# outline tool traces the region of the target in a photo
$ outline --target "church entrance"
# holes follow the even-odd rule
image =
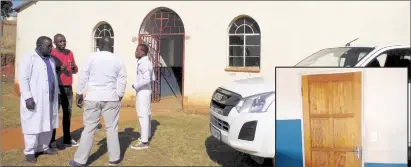
[[[139,42],[147,45],[150,49],[148,56],[153,63],[154,69],[156,76],[156,81],[152,83],[153,92],[152,95],[152,103],[160,102],[160,100],[171,101],[177,102],[180,107],[182,107],[184,86],[183,82],[184,78],[184,50],[185,34],[183,22],[177,13],[167,8],[157,8],[148,14],[142,24],[139,33]]]

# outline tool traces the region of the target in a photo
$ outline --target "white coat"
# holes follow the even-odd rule
[[[50,131],[56,128],[58,128],[59,124],[58,117],[58,96],[59,92],[58,83],[57,77],[55,69],[55,63],[50,59],[50,63],[53,69],[55,84],[54,99],[52,104],[50,104],[49,95],[49,86],[48,81],[47,67],[43,59],[38,55],[36,51],[34,51],[24,56],[21,60],[18,69],[18,79],[20,87],[20,111],[21,125],[23,134],[37,134]],[[32,97],[34,99],[35,105],[35,110],[27,110],[25,100]],[[53,111],[50,112],[51,107]]]
[[[151,93],[152,95],[151,82],[156,80],[155,79],[155,75],[153,69],[153,65],[151,61],[149,60],[148,56],[144,56],[137,61],[137,75],[136,80],[134,84],[134,88],[136,91],[136,107],[137,113],[139,116],[146,116],[151,115],[151,108],[150,110],[151,102]]]

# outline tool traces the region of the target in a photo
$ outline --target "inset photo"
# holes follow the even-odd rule
[[[276,112],[276,166],[281,167],[351,167],[396,166],[406,167],[408,162],[408,118],[409,110],[408,106],[409,82],[407,68],[328,68],[276,67],[276,98]]]

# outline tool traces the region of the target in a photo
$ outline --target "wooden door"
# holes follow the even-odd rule
[[[305,166],[308,167],[361,167],[361,87],[362,81],[361,76],[361,72],[352,72],[350,73],[328,74],[308,75],[302,77],[303,114]]]

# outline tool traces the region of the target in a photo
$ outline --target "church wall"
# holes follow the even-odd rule
[[[288,2],[270,1],[249,2],[239,1],[186,2],[182,1],[124,1],[120,2],[112,1],[40,1],[22,10],[18,16],[16,57],[17,65],[21,57],[34,49],[36,39],[40,36],[45,35],[51,37],[58,32],[65,35],[68,42],[66,46],[74,52],[77,64],[81,67],[85,56],[93,51],[92,40],[93,28],[101,21],[108,22],[114,30],[114,50],[116,54],[124,58],[127,67],[128,81],[126,100],[133,101],[134,90],[130,87],[135,78],[135,63],[134,52],[138,42],[133,40],[138,34],[141,24],[148,13],[158,7],[167,7],[175,11],[181,18],[185,26],[184,91],[185,104],[188,112],[205,113],[213,91],[222,84],[238,79],[255,76],[261,76],[274,77],[275,66],[292,66],[314,52],[327,47],[343,46],[348,42],[356,38],[361,38],[352,45],[410,44],[410,7],[409,2],[332,2],[300,2],[292,1]],[[241,72],[230,72],[225,70],[228,64],[228,38],[227,33],[231,20],[240,15],[248,15],[257,21],[261,30],[261,68],[259,73]],[[76,75],[73,83],[77,82]]]

